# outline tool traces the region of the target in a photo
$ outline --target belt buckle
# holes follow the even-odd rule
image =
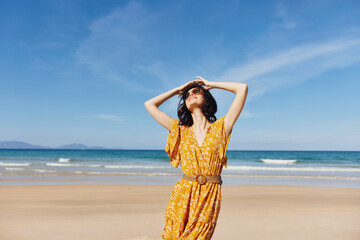
[[[207,179],[205,175],[201,174],[197,174],[196,178],[196,182],[201,185],[205,184],[207,181]]]

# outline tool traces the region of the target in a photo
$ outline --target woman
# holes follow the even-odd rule
[[[184,177],[178,181],[174,187],[165,214],[165,225],[162,235],[162,239],[211,239],[216,225],[221,203],[221,178],[222,166],[227,167],[226,151],[233,127],[243,108],[247,94],[247,85],[243,83],[223,82],[210,82],[201,77],[196,77],[197,79],[155,97],[145,102],[145,107],[154,118],[169,131],[165,149],[169,156],[171,164],[176,168],[180,162]],[[235,98],[226,115],[218,119],[214,116],[217,110],[216,102],[208,90],[214,88],[227,90],[236,94]],[[177,94],[181,95],[178,110],[178,116],[180,121],[159,110],[159,106],[168,99]]]

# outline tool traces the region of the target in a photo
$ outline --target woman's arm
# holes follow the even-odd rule
[[[144,104],[149,113],[155,118],[155,120],[159,122],[159,123],[170,131],[171,127],[171,122],[172,118],[167,114],[160,110],[159,109],[158,107],[167,100],[172,97],[178,94],[182,94],[182,91],[187,85],[192,84],[198,80],[193,80],[195,81],[190,81],[187,83],[181,86],[161,94],[145,102]]]
[[[195,77],[198,78],[200,82],[203,82],[204,87],[209,90],[209,89],[216,88],[227,90],[232,92],[236,94],[235,98],[226,115],[224,121],[225,128],[226,134],[226,138],[231,133],[232,129],[240,114],[244,106],[246,99],[248,91],[248,87],[247,84],[243,83],[229,82],[211,82],[204,79],[200,77]]]

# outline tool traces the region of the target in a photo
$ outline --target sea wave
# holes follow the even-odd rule
[[[105,168],[125,168],[129,169],[133,168],[148,169],[158,169],[156,168],[164,169],[168,169],[172,167],[170,166],[156,166],[140,165],[104,165]]]
[[[274,164],[292,164],[296,162],[297,162],[297,160],[293,160],[279,159],[259,159],[265,163]]]
[[[158,173],[140,172],[83,172],[84,174],[88,174],[101,175],[99,174],[109,175],[111,174],[121,176],[180,176],[180,174],[174,173]]]
[[[275,171],[301,171],[322,172],[360,172],[360,168],[348,168],[328,167],[264,167],[244,166],[229,166],[225,169],[223,169],[223,171],[232,170],[245,170],[243,171],[252,170]]]
[[[149,165],[111,165],[93,164],[83,164],[65,163],[48,163],[50,162],[46,163],[47,166],[60,167],[97,167],[112,168],[131,169],[170,169],[172,168],[171,166],[167,166]]]
[[[138,175],[137,173],[125,172],[119,173],[121,172],[84,172],[84,174],[97,175],[95,174],[100,175]]]
[[[46,165],[51,166],[69,167],[104,167],[104,165],[98,164],[82,164],[66,163],[46,163]]]
[[[6,167],[5,170],[12,171],[21,171],[25,169],[23,168],[10,168]]]
[[[314,179],[320,179],[339,180],[351,180],[360,181],[360,178],[358,177],[351,177],[331,176],[324,176],[304,175],[244,175],[226,174],[222,174],[223,177],[229,177],[254,178],[287,178]]]
[[[15,163],[9,162],[11,163],[6,163],[0,162],[0,166],[29,166],[33,163]]]
[[[40,172],[56,172],[58,171],[52,170],[38,169],[33,169],[33,171]]]
[[[60,166],[64,167],[62,166],[71,167],[80,167],[85,166],[87,165],[81,164],[75,164],[59,163],[46,163],[47,166]]]
[[[61,162],[69,162],[72,160],[69,158],[59,158],[58,161]]]
[[[162,173],[146,172],[105,172],[97,171],[99,172],[91,171],[92,172],[84,171],[58,171],[42,169],[33,169],[33,171],[21,171],[26,169],[20,168],[6,168],[7,172],[6,171],[1,173],[3,175],[31,175],[40,176],[44,175],[63,176],[81,175],[84,176],[111,176],[109,175],[118,176],[178,176],[180,180],[182,173],[178,173],[174,172],[172,173],[168,173],[160,172]],[[226,173],[222,172],[222,177],[224,181],[231,181],[231,178],[283,178],[301,179],[305,179],[333,180],[341,180],[360,181],[360,177],[356,176],[330,176],[308,175],[303,175],[275,174],[268,175],[260,174],[236,174]]]

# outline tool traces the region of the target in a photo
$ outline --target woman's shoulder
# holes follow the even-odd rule
[[[177,126],[181,132],[181,130],[184,130],[188,129],[191,127],[184,124],[180,123],[182,122],[176,118],[172,118],[172,125]]]
[[[222,122],[223,122],[226,115],[225,115],[221,117],[216,119],[214,123],[212,123],[217,125],[218,124],[222,124]]]
[[[175,118],[171,118],[172,123],[176,123],[178,126],[180,122],[179,120]]]

